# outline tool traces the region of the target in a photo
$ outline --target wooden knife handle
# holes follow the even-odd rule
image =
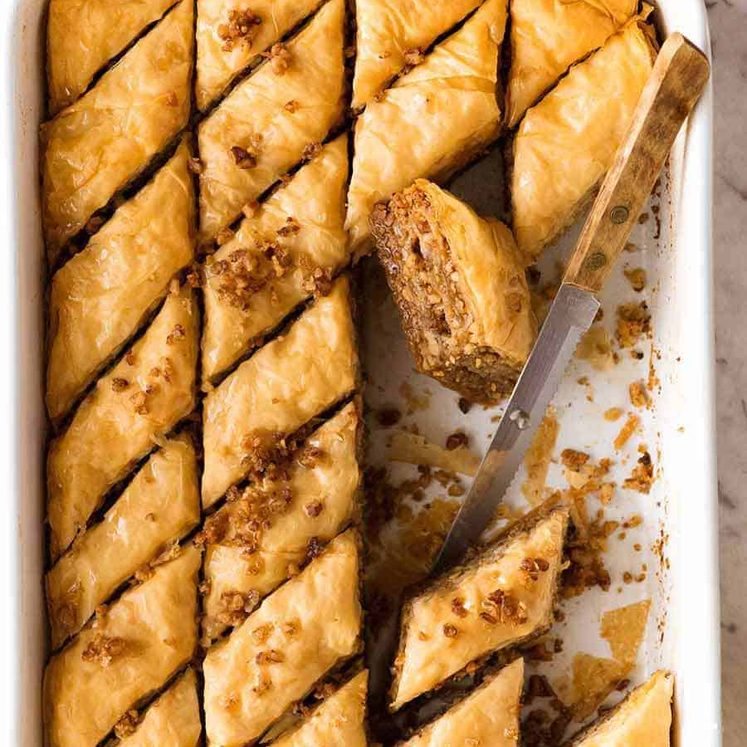
[[[661,170],[681,126],[695,105],[709,77],[709,64],[706,56],[679,33],[674,33],[667,38],[658,55],[650,78],[635,109],[630,128],[616,155],[613,165],[604,180],[565,273],[564,281],[583,287],[595,293],[601,289],[619,254],[624,247]]]

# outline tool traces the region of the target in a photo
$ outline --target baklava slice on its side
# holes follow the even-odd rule
[[[42,212],[45,238],[51,263],[55,263],[64,244],[85,226],[94,212],[105,206],[114,195],[145,168],[151,159],[165,147],[187,123],[190,109],[190,87],[192,63],[193,0],[182,1],[152,30],[132,47],[117,64],[102,77],[90,91],[42,126]]]
[[[306,151],[323,140],[342,115],[345,72],[343,50],[345,0],[329,0],[302,31],[286,45],[273,48],[270,59],[247,79],[241,82],[199,126],[198,139],[202,170],[200,177],[200,196],[201,240],[209,241],[241,215],[242,209],[254,201],[293,166],[301,161]]]
[[[655,55],[652,27],[636,20],[608,40],[604,46],[573,68],[543,100],[527,111],[514,139],[512,184],[513,228],[517,243],[528,264],[536,260],[544,248],[572,224],[611,165],[615,154],[631,122],[634,110],[652,70]]]
[[[51,445],[47,461],[48,518],[51,531],[50,548],[54,560],[65,550],[101,503],[107,491],[126,476],[133,464],[153,450],[157,441],[193,410],[195,402],[195,380],[198,346],[198,312],[191,290],[183,288],[171,292],[152,324],[109,373],[99,379],[95,389],[80,405],[67,428]]]
[[[672,721],[672,703],[674,682],[671,674],[664,671],[658,671],[645,683],[634,690],[617,706],[572,741],[572,747],[631,747],[635,745],[645,745],[645,747],[669,747]]]
[[[276,467],[275,473],[247,487],[207,520],[203,535],[206,543],[204,574],[208,590],[203,621],[204,637],[210,641],[230,626],[239,625],[264,596],[297,571],[319,545],[330,540],[357,517],[361,474],[358,455],[362,424],[356,404],[350,403],[323,425]]]
[[[418,368],[474,402],[493,403],[510,393],[534,342],[536,325],[522,263],[510,230],[498,221],[482,219],[468,206],[430,182],[418,179],[414,185],[394,195],[388,204],[380,203],[374,207],[370,223],[378,255],[396,299],[405,333]]]
[[[182,143],[173,157],[133,199],[121,206],[82,251],[65,264],[53,277],[49,307],[49,355],[47,373],[47,409],[53,421],[64,415],[105,364],[137,330],[151,310],[166,293],[172,277],[193,260],[195,228],[193,187],[188,169],[189,151],[187,143]]]
[[[614,0],[567,2],[563,0],[512,0],[510,11],[511,62],[506,95],[507,122],[509,127],[515,127],[527,109],[535,103],[546,90],[550,88],[571,65],[599,47],[613,34],[621,29],[638,11],[639,0]]]
[[[514,747],[518,744],[520,728],[519,719],[524,678],[523,659],[519,658],[498,672],[487,677],[480,686],[441,716],[426,726],[410,739],[400,745],[400,747],[452,747],[458,745],[473,745],[481,747]]]
[[[457,31],[436,47],[424,62],[399,79],[376,100],[368,105],[356,122],[354,139],[355,153],[349,190],[346,224],[354,251],[360,254],[370,249],[369,215],[374,205],[409,185],[416,178],[444,179],[466,164],[497,137],[500,126],[500,113],[496,93],[499,52],[506,21],[506,0],[486,0],[476,13]]]
[[[417,697],[436,688],[471,664],[492,653],[523,642],[547,629],[553,621],[553,608],[562,562],[563,548],[569,513],[567,506],[557,505],[542,507],[521,520],[503,537],[480,553],[476,558],[435,580],[408,600],[403,609],[398,656],[395,660],[391,707],[395,711]]]
[[[284,185],[242,222],[234,237],[209,257],[205,267],[205,327],[203,335],[202,363],[205,378],[211,379],[232,365],[243,353],[260,343],[262,335],[276,327],[294,308],[312,295],[327,292],[333,275],[348,259],[347,239],[344,229],[345,193],[348,171],[347,135],[343,135],[324,147]]]
[[[203,409],[204,466],[202,486],[203,506],[209,507],[225,494],[227,490],[246,477],[260,475],[281,457],[287,446],[286,439],[317,416],[350,394],[357,386],[358,362],[348,279],[342,276],[335,283],[329,295],[318,298],[288,329],[286,333],[261,348],[207,395]]]
[[[193,656],[197,641],[197,575],[201,558],[198,549],[189,546],[179,557],[158,567],[150,578],[137,587],[128,590],[63,650],[52,657],[45,672],[44,693],[45,722],[49,747],[94,747],[142,700],[166,684],[171,676]]]
[[[356,531],[350,530],[334,539],[303,571],[273,593],[228,639],[209,650],[204,662],[206,730],[210,744],[222,747],[241,747],[252,744],[298,700],[302,698],[336,665],[353,656],[359,650],[362,615],[359,594],[359,538]]]

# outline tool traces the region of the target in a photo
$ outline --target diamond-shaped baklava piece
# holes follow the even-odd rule
[[[495,402],[510,392],[532,347],[536,333],[536,322],[520,256],[510,230],[499,221],[482,219],[467,205],[430,182],[418,179],[413,186],[395,194],[388,204],[381,203],[374,207],[371,224],[379,258],[395,297],[404,331],[418,368],[474,402]]]
[[[539,509],[518,522],[505,536],[485,549],[474,559],[431,582],[407,601],[402,614],[399,650],[395,663],[391,708],[396,710],[415,698],[436,688],[471,664],[494,652],[516,645],[547,629],[552,622],[554,601],[562,563],[563,548],[569,513],[567,506],[557,505]]]
[[[149,161],[167,145],[187,123],[189,115],[192,60],[193,0],[183,0],[151,31],[133,46],[115,66],[104,75],[90,91],[42,126],[42,208],[44,230],[50,261],[54,264],[63,245],[86,225],[94,212],[105,206],[114,195],[145,168]]]
[[[151,325],[110,372],[99,380],[94,390],[80,405],[67,428],[50,446],[47,465],[48,515],[51,532],[50,544],[53,559],[65,550],[101,503],[108,490],[125,477],[135,463],[154,448],[158,439],[167,433],[194,408],[196,363],[198,344],[198,311],[191,291],[183,287],[171,293]]]
[[[202,240],[210,240],[241,215],[242,211],[324,139],[341,117],[343,107],[344,73],[343,44],[344,0],[330,0],[289,44],[273,47],[269,60],[245,81],[241,82],[199,126],[198,137],[202,171],[200,178],[200,211]]]
[[[346,223],[354,250],[360,254],[370,248],[368,219],[374,204],[409,185],[416,178],[444,179],[469,161],[495,139],[499,131],[500,113],[496,93],[499,52],[506,20],[505,0],[487,0],[459,30],[438,46],[422,63],[400,78],[376,100],[369,104],[358,119],[355,128],[355,154],[349,191]]]
[[[210,744],[226,747],[241,747],[256,740],[298,700],[302,698],[335,666],[354,655],[359,649],[362,615],[359,594],[359,536],[351,529],[334,540],[299,574],[278,589],[224,641],[209,650],[204,662],[206,730]]]
[[[47,405],[50,417],[54,420],[64,415],[105,364],[137,330],[152,309],[165,294],[174,275],[192,261],[194,252],[194,198],[188,166],[189,150],[184,142],[172,158],[132,200],[124,204],[90,241],[86,247],[62,267],[53,277],[49,305],[49,354],[47,374]]]
[[[602,48],[574,67],[542,101],[526,112],[514,140],[512,185],[513,227],[517,243],[527,263],[533,262],[546,246],[572,224],[611,165],[616,151],[630,124],[635,107],[652,70],[654,58],[651,27],[637,21],[630,23],[619,33],[611,37]]]
[[[274,328],[299,304],[313,294],[326,292],[334,274],[348,260],[347,239],[344,229],[345,193],[348,171],[347,136],[343,135],[325,147],[286,184],[243,221],[233,238],[210,257],[205,268],[205,324],[202,356],[204,376],[209,379],[221,373],[261,340],[261,336]]]
[[[140,585],[125,592],[119,599],[106,609],[63,650],[51,657],[45,673],[44,692],[45,722],[49,747],[95,747],[132,708],[166,683],[171,676],[193,656],[197,641],[197,578],[201,557],[195,547],[188,547],[176,558],[156,568],[152,576]]]
[[[349,283],[345,276],[336,281],[329,295],[318,298],[281,336],[261,348],[207,395],[203,409],[204,465],[202,493],[204,507],[210,506],[235,484],[248,476],[262,475],[287,449],[286,439],[317,416],[352,392],[357,383],[358,365],[354,327],[351,313]]]

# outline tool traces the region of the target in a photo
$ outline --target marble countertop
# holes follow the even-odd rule
[[[714,59],[715,115],[714,235],[719,492],[721,527],[721,566],[724,747],[741,747],[747,743],[747,587],[744,574],[747,558],[747,250],[745,243],[747,227],[747,0],[706,0],[710,19]]]

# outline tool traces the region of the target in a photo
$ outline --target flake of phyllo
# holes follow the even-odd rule
[[[286,44],[273,45],[264,64],[248,78],[236,86],[199,128],[198,137],[202,169],[200,177],[201,238],[205,241],[221,237],[223,229],[241,215],[243,209],[254,201],[293,166],[300,162],[311,147],[323,140],[342,115],[345,72],[343,50],[344,0],[329,0],[299,34]]]
[[[47,373],[47,409],[53,421],[63,416],[95,376],[147,319],[149,312],[166,295],[171,278],[194,259],[194,202],[191,178],[188,170],[189,150],[184,142],[172,158],[134,198],[120,207],[83,250],[66,263],[53,277],[49,305],[49,355]]]
[[[481,0],[436,0],[426,3],[408,0],[356,0],[356,55],[352,106],[356,108],[364,106],[385,88],[392,78],[405,69],[422,63],[427,49],[437,38],[446,32],[480,4]]]
[[[204,661],[206,730],[210,744],[222,747],[239,747],[254,743],[299,700],[305,697],[324,676],[337,665],[356,654],[359,649],[362,615],[359,592],[359,538],[356,531],[350,530],[335,539],[299,574],[278,589],[224,641],[210,649]]]
[[[115,733],[119,739],[110,747],[198,747],[202,730],[195,672],[190,668],[140,716],[135,710],[120,721],[115,729]]]
[[[636,20],[626,25],[623,30],[609,38],[605,45],[571,70],[543,100],[527,111],[516,134],[513,147],[513,172],[512,179],[513,227],[518,245],[528,263],[533,262],[547,245],[572,224],[611,165],[615,154],[630,124],[636,104],[651,73],[655,56],[652,27]]]
[[[622,28],[637,12],[639,0],[583,0],[569,3],[562,0],[513,0],[510,7],[511,49],[511,61],[506,96],[508,126],[513,127],[544,92],[550,88],[571,65],[602,45],[613,34]]]
[[[515,645],[543,632],[550,626],[562,562],[564,541],[569,515],[566,505],[542,506],[521,520],[503,536],[473,559],[431,582],[406,602],[402,614],[399,649],[395,662],[391,705],[392,711],[438,687],[473,663],[478,663],[488,655]]]
[[[54,264],[66,242],[88,225],[94,212],[107,205],[113,196],[144,169],[148,164],[187,124],[190,108],[190,87],[192,63],[193,0],[182,0],[165,18],[127,52],[118,63],[103,75],[93,88],[42,126],[43,224],[50,261]]]
[[[127,475],[137,461],[148,454],[162,437],[193,410],[196,401],[195,378],[198,348],[198,311],[191,291],[183,287],[170,293],[151,325],[110,372],[100,379],[95,388],[81,404],[64,432],[52,442],[48,456],[47,475],[51,554],[55,560],[70,544],[79,530],[84,527],[109,490]]]
[[[347,239],[344,230],[345,191],[348,171],[347,136],[343,135],[320,150],[288,183],[277,190],[265,203],[257,206],[241,224],[235,235],[208,260],[205,269],[205,325],[202,356],[204,377],[209,379],[221,373],[261,340],[261,336],[274,328],[297,306],[313,294],[320,295],[328,291],[334,274],[348,260]]]
[[[174,559],[156,568],[152,576],[139,585],[127,591],[108,608],[100,610],[97,618],[64,649],[52,657],[45,672],[44,693],[45,722],[49,747],[94,747],[140,702],[165,685],[171,676],[189,661],[194,654],[197,641],[197,578],[201,557],[197,549],[189,547]]]
[[[519,719],[524,678],[523,659],[519,658],[496,673],[490,675],[472,692],[442,715],[419,731],[415,736],[400,745],[400,747],[452,747],[458,745],[473,745],[481,747],[514,747],[518,744],[520,730]]]
[[[471,401],[491,403],[510,393],[532,347],[536,334],[536,323],[521,258],[509,229],[499,221],[482,219],[467,205],[432,183],[419,179],[410,187],[394,195],[388,204],[380,203],[375,206],[370,222],[378,256],[394,294],[405,334],[419,370],[434,377]]]
[[[51,0],[49,4],[47,34],[47,67],[49,98],[49,108],[53,114],[71,103],[83,93],[96,75],[115,57],[119,54],[150,24],[156,21],[174,4],[176,0],[122,0],[113,3],[109,0]]]
[[[631,747],[635,745],[644,745],[648,747],[669,747],[672,721],[672,703],[674,682],[671,674],[664,671],[658,671],[645,683],[634,690],[617,706],[572,741],[572,747]]]
[[[335,282],[329,295],[320,297],[279,337],[261,348],[207,395],[203,406],[204,468],[202,487],[203,504],[207,508],[224,495],[228,489],[245,478],[261,476],[286,454],[288,447],[287,439],[317,416],[350,394],[357,385],[358,361],[348,279],[343,276]]]
[[[208,520],[203,534],[206,544],[205,577],[208,587],[203,626],[206,639],[211,640],[228,627],[240,624],[265,595],[298,570],[320,544],[329,541],[357,516],[361,474],[358,462],[361,422],[356,405],[351,402],[288,455],[286,462],[278,464],[274,473],[229,497],[229,502]]]
[[[152,455],[100,522],[84,532],[48,573],[46,581],[52,644],[54,648],[81,628],[99,605],[105,602],[118,587],[134,574],[140,576],[150,573],[149,563],[163,553],[168,554],[173,544],[199,523],[200,513],[195,451],[189,437],[183,436],[164,443],[163,447]]]
[[[367,106],[356,122],[354,140],[355,154],[349,191],[346,223],[354,250],[360,253],[370,248],[368,219],[375,202],[388,199],[395,191],[405,188],[417,178],[445,179],[478,154],[498,136],[500,122],[500,111],[496,95],[498,59],[506,21],[505,0],[487,0],[477,12],[457,31],[436,47],[424,61],[402,77]]]
[[[233,0],[198,0],[196,32],[197,40],[197,59],[196,98],[199,109],[204,110],[229,87],[238,74],[259,61],[269,49],[322,4],[323,0],[253,0],[248,4]]]
[[[304,720],[297,728],[273,742],[274,747],[359,747],[364,747],[368,744],[365,725],[368,673],[365,669],[323,700]]]

